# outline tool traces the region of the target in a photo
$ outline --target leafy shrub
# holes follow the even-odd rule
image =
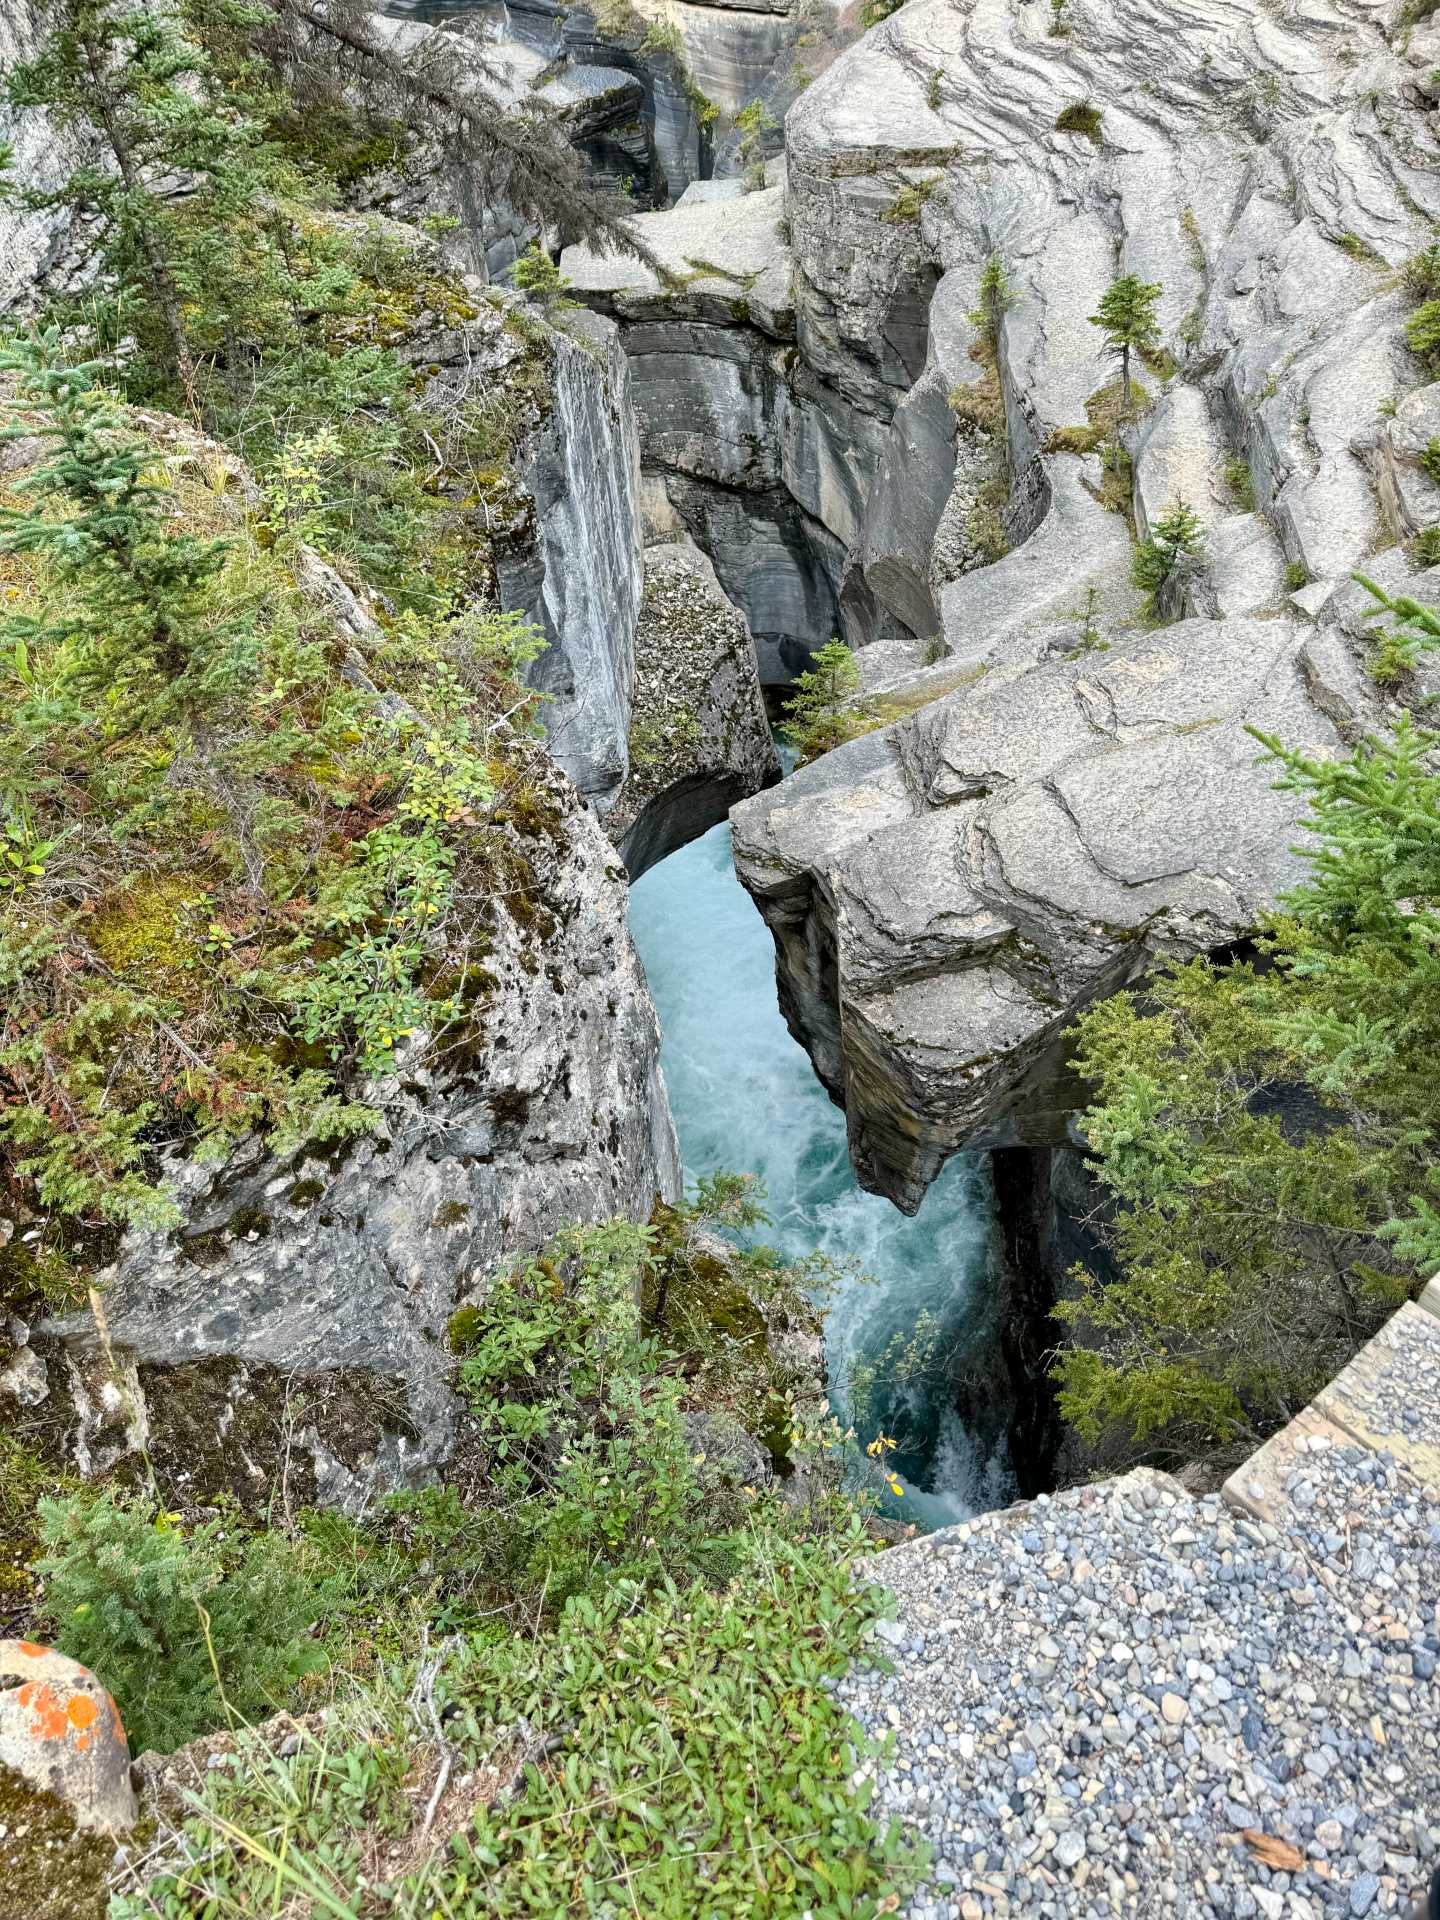
[[[457,1310],[448,1332],[473,1424],[469,1444],[478,1473],[464,1503],[449,1489],[399,1496],[394,1505],[413,1560],[430,1566],[435,1586],[431,1608],[445,1624],[470,1626],[504,1615],[524,1623],[621,1579],[644,1586],[732,1575],[760,1488],[727,1485],[710,1474],[688,1424],[693,1411],[728,1412],[768,1454],[806,1442],[792,1400],[816,1385],[779,1365],[769,1350],[769,1327],[806,1314],[805,1295],[825,1279],[824,1262],[790,1267],[759,1250],[722,1259],[691,1244],[698,1224],[751,1225],[763,1219],[746,1182],[717,1178],[684,1208],[661,1208],[648,1226],[619,1221],[564,1231],[537,1257],[496,1276],[480,1299]]]
[[[896,1910],[923,1870],[923,1855],[895,1823],[881,1829],[868,1809],[873,1787],[852,1777],[870,1749],[831,1692],[880,1608],[876,1590],[851,1581],[852,1559],[862,1543],[855,1535],[757,1551],[727,1590],[682,1585],[646,1595],[622,1583],[568,1606],[554,1630],[535,1641],[509,1636],[461,1645],[441,1670],[434,1695],[459,1766],[477,1770],[510,1759],[521,1715],[535,1759],[503,1805],[482,1800],[449,1845],[418,1830],[424,1801],[412,1784],[434,1764],[416,1713],[398,1689],[378,1689],[288,1760],[241,1746],[247,1765],[207,1776],[201,1808],[186,1822],[184,1868],[168,1867],[146,1883],[142,1864],[113,1899],[112,1920],[191,1920],[194,1913],[353,1912],[373,1901],[361,1878],[376,1833],[391,1838],[408,1867],[389,1897],[397,1914],[482,1913],[499,1920],[628,1912],[702,1920],[777,1920],[800,1913],[865,1920]]]
[[[136,1753],[149,1748],[166,1751],[226,1721],[227,1709],[245,1719],[261,1717],[287,1698],[301,1678],[325,1664],[325,1652],[308,1637],[311,1625],[333,1607],[339,1589],[297,1548],[275,1533],[228,1539],[218,1518],[184,1531],[172,1515],[154,1513],[145,1502],[109,1492],[39,1503],[44,1554],[35,1567],[44,1584],[44,1610],[54,1625],[56,1645],[97,1672],[116,1698]]]

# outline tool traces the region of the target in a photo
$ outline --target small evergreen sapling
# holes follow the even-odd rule
[[[39,1503],[45,1554],[36,1565],[59,1648],[98,1672],[117,1699],[136,1754],[151,1747],[165,1752],[227,1720],[227,1708],[244,1719],[260,1719],[286,1701],[304,1675],[324,1664],[325,1655],[309,1637],[310,1625],[337,1605],[338,1583],[316,1577],[299,1550],[277,1534],[259,1534],[247,1542],[227,1541],[217,1519],[185,1532],[171,1515],[152,1513],[141,1501],[107,1492]]]
[[[526,252],[518,257],[511,268],[511,278],[514,285],[529,298],[534,300],[546,313],[574,309],[579,303],[564,297],[571,283],[538,240],[532,241]]]
[[[1116,277],[1107,289],[1090,321],[1103,332],[1107,351],[1120,358],[1122,377],[1122,403],[1127,410],[1131,402],[1131,353],[1143,353],[1158,344],[1160,336],[1157,311],[1163,288],[1159,283],[1143,283],[1134,273]]]
[[[979,281],[977,304],[967,316],[992,352],[997,348],[1005,314],[1019,297],[1011,282],[1002,255],[993,251],[988,258]]]
[[[1187,560],[1204,552],[1206,537],[1203,524],[1183,500],[1177,498],[1156,522],[1152,534],[1137,545],[1132,564],[1132,581],[1155,599]]]
[[[37,58],[11,68],[4,87],[12,107],[43,107],[59,130],[78,135],[82,155],[99,148],[101,159],[83,159],[53,188],[28,188],[21,197],[33,209],[67,209],[82,218],[77,232],[92,232],[103,276],[85,301],[104,345],[113,346],[130,330],[139,331],[145,351],[193,398],[197,353],[192,333],[198,314],[220,337],[265,280],[286,279],[276,222],[259,211],[284,191],[286,170],[250,110],[261,103],[219,79],[203,47],[187,34],[176,11],[115,0],[61,0],[54,29]]]
[[[735,116],[735,127],[740,136],[738,150],[745,190],[749,192],[761,190],[765,184],[765,162],[764,149],[768,135],[777,129],[778,123],[762,99],[755,98]]]
[[[797,676],[794,695],[787,706],[787,718],[780,730],[787,741],[797,749],[802,765],[865,731],[868,723],[856,708],[861,683],[859,669],[852,650],[836,637],[814,653],[811,668]]]

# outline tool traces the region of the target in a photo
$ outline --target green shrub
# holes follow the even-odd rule
[[[1097,145],[1101,144],[1103,113],[1090,100],[1083,100],[1066,106],[1056,118],[1055,127],[1057,131],[1078,133]]]
[[[1298,591],[1310,583],[1311,576],[1308,566],[1302,561],[1296,560],[1287,563],[1284,575],[1286,590],[1292,592]]]
[[[919,221],[924,207],[935,195],[942,184],[940,178],[936,176],[902,187],[882,217],[889,224],[900,225]]]
[[[144,1500],[107,1492],[39,1503],[44,1552],[35,1569],[44,1582],[44,1608],[59,1648],[93,1669],[117,1699],[134,1751],[169,1749],[226,1721],[228,1710],[247,1720],[262,1717],[290,1697],[301,1678],[325,1664],[324,1650],[308,1637],[313,1624],[335,1608],[339,1587],[298,1547],[276,1534],[228,1537],[218,1518],[184,1531],[173,1515],[156,1514]]]
[[[1419,465],[1427,477],[1436,485],[1440,487],[1440,438],[1432,436],[1426,447],[1419,456]]]
[[[1261,931],[1262,964],[1198,961],[1161,973],[1141,996],[1120,993],[1078,1023],[1078,1068],[1096,1090],[1082,1127],[1099,1177],[1115,1206],[1092,1215],[1120,1270],[1104,1278],[1076,1269],[1078,1295],[1058,1311],[1076,1333],[1058,1361],[1062,1414],[1093,1442],[1118,1436],[1124,1449],[1163,1459],[1240,1458],[1332,1378],[1403,1296],[1440,1261],[1440,1093],[1432,1063],[1439,1041],[1440,780],[1432,769],[1435,738],[1404,718],[1391,739],[1371,741],[1342,761],[1315,761],[1258,732],[1255,737],[1280,768],[1280,785],[1307,800],[1306,875]],[[1408,598],[1390,599],[1362,578],[1392,628],[1383,646],[1397,672],[1440,643],[1440,615]]]
[[[1425,569],[1440,565],[1440,526],[1433,526],[1417,532],[1413,544],[1413,554],[1417,565]]]
[[[481,1914],[502,1920],[630,1914],[692,1920],[784,1920],[803,1913],[866,1920],[896,1910],[920,1877],[925,1857],[894,1822],[882,1829],[869,1810],[873,1787],[853,1776],[870,1749],[831,1691],[881,1609],[877,1592],[851,1580],[858,1535],[759,1550],[727,1590],[681,1585],[648,1595],[622,1583],[569,1606],[553,1631],[536,1640],[507,1636],[460,1645],[441,1667],[434,1696],[459,1771],[507,1764],[521,1719],[533,1759],[511,1795],[488,1806],[483,1795],[450,1844],[420,1831],[425,1796],[413,1788],[435,1765],[424,1727],[400,1688],[376,1690],[287,1760],[242,1745],[243,1766],[207,1775],[201,1806],[186,1823],[186,1864],[148,1880],[135,1868],[111,1907],[111,1920],[192,1920],[195,1914],[369,1913],[376,1897],[361,1880],[379,1834],[407,1864],[385,1901],[398,1914]]]
[[[1249,463],[1242,458],[1237,457],[1227,460],[1225,470],[1227,485],[1236,505],[1246,511],[1253,511],[1256,503],[1254,482]]]
[[[1406,341],[1411,351],[1421,359],[1432,374],[1440,372],[1440,299],[1429,299],[1410,316],[1406,326]]]

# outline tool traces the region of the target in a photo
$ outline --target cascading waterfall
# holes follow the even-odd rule
[[[907,1492],[896,1509],[926,1527],[944,1524],[1005,1500],[1010,1476],[1002,1458],[985,1456],[963,1429],[950,1388],[958,1362],[970,1351],[997,1260],[987,1166],[980,1157],[957,1156],[936,1181],[915,1219],[905,1218],[886,1200],[858,1189],[848,1160],[844,1117],[817,1082],[805,1053],[789,1034],[776,1002],[773,946],[763,921],[733,873],[728,825],[721,825],[660,863],[631,888],[631,924],[663,1026],[662,1058],[688,1178],[721,1170],[755,1173],[765,1182],[771,1224],[763,1237],[791,1258],[817,1249],[856,1264],[868,1280],[845,1278],[832,1298],[826,1327],[831,1406],[848,1423],[853,1370],[873,1366],[877,1375],[856,1423],[862,1442],[881,1429],[901,1439],[896,1461]]]

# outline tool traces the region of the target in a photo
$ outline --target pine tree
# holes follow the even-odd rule
[[[979,284],[977,306],[968,317],[992,350],[997,347],[1004,315],[1018,297],[1010,281],[1002,255],[992,251],[982,272]]]
[[[1117,1279],[1078,1273],[1079,1297],[1059,1313],[1091,1330],[1059,1358],[1062,1412],[1093,1440],[1113,1430],[1133,1446],[1185,1458],[1207,1448],[1238,1454],[1287,1418],[1338,1370],[1406,1292],[1440,1265],[1440,963],[1440,737],[1404,718],[1391,739],[1368,742],[1343,761],[1316,760],[1257,733],[1281,769],[1278,785],[1307,801],[1308,873],[1261,933],[1264,966],[1198,960],[1159,976],[1142,997],[1123,993],[1099,1005],[1078,1024],[1078,1065],[1097,1093],[1082,1123],[1099,1178],[1117,1205],[1103,1234],[1121,1268]],[[1440,617],[1406,600],[1390,609],[1425,642],[1440,639]]]
[[[571,283],[560,271],[548,252],[537,240],[515,261],[511,269],[511,280],[518,289],[537,302],[546,313],[577,307],[578,303],[564,297]]]
[[[738,154],[746,191],[759,191],[765,184],[764,148],[767,136],[778,128],[778,123],[762,99],[752,99],[735,117],[735,128],[740,136]]]
[[[1108,350],[1120,357],[1122,373],[1122,404],[1128,409],[1131,399],[1131,352],[1145,350],[1157,344],[1160,338],[1157,308],[1163,289],[1159,283],[1144,283],[1134,274],[1125,274],[1113,280],[1089,321],[1103,332]]]
[[[230,546],[224,538],[202,540],[170,525],[164,491],[151,484],[154,451],[128,433],[115,404],[97,389],[98,364],[64,365],[58,334],[51,334],[0,352],[0,375],[12,375],[18,404],[34,411],[0,431],[0,441],[39,438],[50,450],[13,488],[26,504],[0,508],[0,551],[43,558],[59,592],[44,616],[13,614],[0,623],[0,645],[22,661],[42,645],[64,662],[57,681],[69,700],[99,693],[124,706],[133,731],[188,713],[196,725],[212,722],[225,702],[243,696],[254,666],[254,635],[245,620],[217,617],[210,593]]]
[[[227,1543],[219,1521],[210,1520],[185,1533],[171,1516],[154,1516],[141,1501],[106,1493],[39,1503],[46,1555],[37,1563],[58,1647],[100,1673],[117,1700],[135,1752],[166,1750],[226,1722],[226,1709],[256,1721],[281,1704],[300,1677],[325,1663],[322,1650],[307,1638],[310,1623],[336,1605],[339,1582],[310,1576],[301,1553],[278,1534],[258,1534],[245,1546]],[[217,1665],[225,1692],[223,1701],[214,1674]]]
[[[1204,549],[1206,537],[1203,525],[1183,499],[1175,499],[1156,522],[1152,534],[1136,546],[1132,566],[1132,578],[1135,584],[1154,597],[1159,594],[1187,558],[1198,556]]]
[[[81,136],[79,144],[92,154],[53,189],[27,189],[22,198],[34,209],[66,208],[80,218],[79,231],[91,233],[102,271],[101,284],[87,296],[87,307],[101,313],[100,343],[112,347],[127,331],[138,331],[143,349],[193,398],[197,356],[192,334],[198,318],[223,338],[234,326],[236,308],[277,271],[277,237],[261,212],[284,175],[279,157],[247,110],[252,102],[218,78],[206,53],[172,9],[133,4],[128,0],[60,0],[55,28],[39,56],[10,70],[5,89],[13,107],[43,107],[60,130]]]
[[[404,126],[417,138],[438,141],[449,162],[483,194],[504,200],[523,219],[544,232],[554,231],[602,252],[623,252],[654,266],[654,256],[631,226],[629,202],[592,185],[556,114],[534,93],[521,108],[505,102],[491,84],[481,47],[473,40],[437,32],[409,52],[399,49],[378,29],[368,0],[255,0],[269,18],[255,45],[301,108],[347,113],[357,106],[387,124]]]
[[[781,730],[786,740],[797,749],[802,764],[853,738],[870,724],[855,703],[862,682],[853,651],[836,637],[815,652],[810,669],[797,676],[794,693],[786,708],[787,718]]]

